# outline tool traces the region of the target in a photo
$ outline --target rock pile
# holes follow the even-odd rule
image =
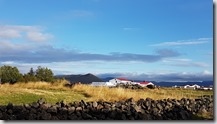
[[[118,84],[114,87],[119,87],[127,89],[143,89],[145,88],[137,84],[124,84],[120,83]]]
[[[120,83],[118,84],[114,87],[119,87],[127,89],[143,89],[146,88],[153,89],[156,87],[153,85],[149,85],[145,87],[143,87],[138,84],[124,84]]]
[[[16,106],[11,103],[5,106],[0,106],[0,119],[3,120],[191,120],[193,115],[199,113],[209,112],[213,112],[213,107],[214,107],[212,98],[190,99],[182,98],[184,99],[178,100],[172,99],[154,100],[150,98],[142,99],[135,101],[131,98],[124,101],[109,102],[101,101],[86,102],[82,100],[79,102],[75,102],[66,104],[62,101],[52,105],[52,104],[47,103],[44,99],[40,99],[36,102],[29,104],[25,104],[20,106]]]

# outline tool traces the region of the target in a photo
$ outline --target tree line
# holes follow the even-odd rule
[[[54,82],[55,80],[54,75],[51,69],[44,67],[38,66],[36,70],[34,72],[33,68],[30,68],[29,72],[25,74],[21,74],[18,69],[19,68],[11,66],[5,65],[0,67],[0,83],[8,83],[13,84],[17,82],[35,82],[39,81],[50,82]]]

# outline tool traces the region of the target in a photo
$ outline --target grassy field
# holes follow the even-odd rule
[[[72,88],[64,87],[64,84],[68,83],[68,82],[64,80],[60,80],[54,83],[38,82],[21,83],[17,83],[12,85],[8,84],[2,84],[0,87],[0,105],[5,105],[9,103],[10,102],[17,105],[27,103],[31,103],[39,99],[40,98],[45,98],[47,102],[51,103],[55,103],[60,101],[62,100],[67,103],[83,100],[88,101],[96,101],[100,100],[107,101],[114,101],[125,100],[132,97],[135,101],[141,98],[145,98],[144,99],[148,97],[154,99],[162,99],[169,98],[180,99],[184,97],[187,98],[196,98],[200,96],[207,95],[213,95],[213,91],[202,91],[186,89],[163,88],[157,89],[144,89],[136,90],[117,88],[99,87],[95,87],[87,85],[80,84],[76,85]]]

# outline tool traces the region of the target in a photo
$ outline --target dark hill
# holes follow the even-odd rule
[[[103,80],[102,80],[96,76],[92,74],[88,73],[89,74],[81,75],[60,75],[55,77],[60,78],[64,78],[72,83],[76,83],[81,82],[83,84],[89,84],[93,82],[103,82]]]

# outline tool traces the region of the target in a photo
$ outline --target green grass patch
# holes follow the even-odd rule
[[[15,104],[15,105],[19,105],[23,104],[30,103],[34,102],[41,98],[44,98],[48,103],[55,104],[55,103],[63,100],[64,101],[67,103],[73,102],[76,101],[80,101],[81,99],[86,100],[87,98],[88,97],[84,94],[78,92],[67,90],[69,91],[59,90],[40,90],[26,89],[24,90],[19,90],[11,91],[13,90],[8,91],[4,91],[0,93],[0,105],[7,105],[9,102]]]
[[[24,93],[26,94],[22,93],[18,93],[20,94],[14,93],[14,94],[6,95],[0,95],[0,104],[3,105],[7,105],[8,103],[12,103],[18,105],[20,105],[24,103],[31,103],[39,99],[40,98],[42,97],[39,95],[34,94],[30,93]]]

